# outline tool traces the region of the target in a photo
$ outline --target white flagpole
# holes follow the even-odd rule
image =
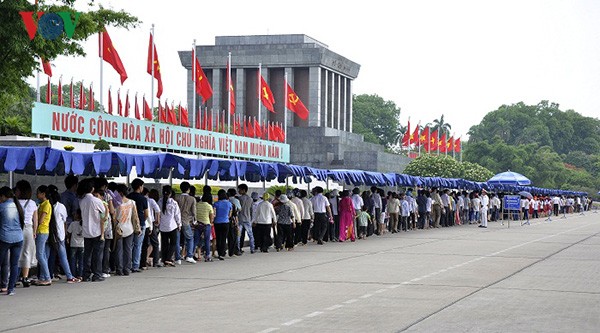
[[[231,128],[230,124],[231,106],[231,91],[230,93],[231,85],[231,52],[229,52],[228,55],[228,61],[229,67],[228,65],[227,82],[227,89],[228,99],[227,97],[228,103],[227,110],[228,114],[227,118],[228,128],[228,133],[232,132],[231,131],[230,128]]]
[[[454,132],[452,138],[453,136],[452,148],[451,146],[453,158],[456,158],[455,153],[455,148],[454,150],[455,145],[455,141],[456,139],[454,137],[455,133]]]
[[[40,85],[40,71],[41,70],[37,69],[37,87],[36,92],[37,90],[36,96],[36,100],[38,103],[41,102]]]
[[[420,158],[421,154],[421,144],[420,140],[421,132],[422,131],[420,127],[420,120],[419,122],[419,135],[417,139],[418,155]]]
[[[441,127],[438,127],[437,134],[437,142],[436,140],[437,148],[436,146],[437,152],[438,157],[440,153],[439,150],[440,144],[439,146],[440,132]]]
[[[408,153],[407,155],[410,159],[411,145],[411,140],[410,136],[412,133],[412,132],[409,125],[407,130],[408,132],[409,137],[408,138]],[[410,117],[409,115],[408,123],[410,126]]]
[[[259,63],[258,72],[257,84],[258,94],[258,122],[261,123],[261,80],[261,69],[262,65],[263,64]]]
[[[103,102],[103,56],[102,58],[103,51],[103,32],[99,32],[100,46],[100,77],[99,90],[100,88],[99,97],[99,101],[102,106],[104,105]],[[103,107],[101,108],[105,111],[103,112],[107,112],[107,110]]]
[[[287,115],[288,111],[287,108],[288,94],[287,85],[288,87],[287,78],[288,80],[287,72],[285,72],[284,77],[284,102],[283,106],[284,118],[284,143],[287,143]]]
[[[152,42],[151,49],[151,110],[154,111],[154,75],[155,77],[154,68],[155,68],[154,63],[154,42],[155,44],[154,35],[154,24],[152,24],[151,29]],[[158,118],[159,120],[160,123],[160,114]]]
[[[195,128],[196,120],[197,122],[196,115],[196,100],[197,96],[196,91],[197,79],[198,79],[196,75],[196,39],[193,40],[192,61],[192,73],[193,81],[192,102],[192,108],[193,112],[192,119],[192,128]]]

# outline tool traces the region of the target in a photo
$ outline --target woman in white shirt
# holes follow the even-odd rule
[[[25,180],[21,180],[16,183],[16,189],[15,194],[23,208],[24,214],[23,245],[19,261],[19,266],[21,269],[22,275],[21,282],[24,287],[29,287],[31,283],[28,277],[30,268],[31,266],[35,265],[35,247],[34,230],[37,230],[38,226],[38,221],[37,204],[31,199],[32,193],[32,189],[30,183]]]
[[[161,233],[161,242],[163,258],[163,263],[167,266],[175,267],[175,265],[172,260],[173,255],[176,250],[175,246],[178,232],[181,230],[181,215],[178,204],[175,201],[171,196],[172,190],[170,185],[164,185],[162,191],[163,197],[161,203],[161,215],[159,229]]]
[[[56,235],[58,242],[54,246],[56,250],[60,265],[67,278],[67,283],[77,283],[81,281],[72,275],[66,251],[65,240],[65,234],[67,215],[66,207],[60,202],[61,197],[56,188],[50,191],[48,197],[53,207],[53,211],[51,217],[51,225],[53,219],[56,227]],[[50,227],[52,233],[52,226],[51,228]]]
[[[116,190],[122,199],[122,203],[116,208],[116,220],[114,234],[115,240],[115,257],[116,275],[121,276],[119,275],[129,276],[132,266],[133,237],[134,233],[139,235],[141,231],[139,219],[136,206],[134,201],[127,198],[127,186],[123,184],[118,184]]]

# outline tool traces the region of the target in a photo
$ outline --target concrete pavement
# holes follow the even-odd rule
[[[488,230],[468,225],[371,237],[363,241],[299,247],[294,251],[248,254],[222,262],[187,264],[174,268],[154,269],[127,277],[111,277],[104,282],[68,285],[61,281],[50,287],[17,288],[15,297],[0,296],[0,332],[67,331],[81,328],[91,332],[114,330],[133,332],[165,332],[174,330],[204,332],[403,332],[598,332],[600,324],[600,213],[583,216],[573,215],[547,223],[542,218],[527,226],[512,225],[510,229],[491,221]]]

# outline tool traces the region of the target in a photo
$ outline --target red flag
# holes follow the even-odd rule
[[[80,86],[79,106],[79,109],[84,110],[86,102],[86,97],[83,85],[83,81]]]
[[[429,128],[430,127],[426,127],[423,131],[421,131],[419,138],[419,145],[425,145],[426,150],[428,147]]]
[[[147,70],[148,74],[153,75],[158,82],[158,88],[156,97],[159,98],[161,97],[163,90],[162,80],[161,75],[160,66],[157,53],[155,44],[153,42],[153,36],[151,32],[150,36],[148,49]]]
[[[454,140],[454,152],[459,153],[461,152],[461,138],[457,138],[459,139]]]
[[[281,142],[285,142],[285,132],[282,128],[280,124],[276,124],[278,125],[275,125],[274,132],[276,140],[277,141]]]
[[[144,117],[144,118],[151,121],[152,119],[153,121],[153,113],[146,100],[145,99],[145,95],[143,98]]]
[[[212,109],[209,113],[207,110],[206,123],[206,130],[211,131],[213,130],[213,124]]]
[[[227,132],[226,125],[226,123],[225,110],[222,115],[221,121],[222,123],[222,133],[223,133]]]
[[[180,124],[184,126],[188,126],[189,128],[189,121],[188,117],[189,115],[187,109],[180,106]]]
[[[137,93],[136,93],[134,101],[134,106],[135,118],[139,120],[142,120],[142,115],[141,115],[138,103],[137,97]]]
[[[407,129],[402,139],[401,144],[403,146],[408,146],[409,144],[410,137],[411,133],[410,128],[410,119],[408,122]]]
[[[453,151],[454,147],[454,139],[455,138],[451,137],[447,140],[446,145],[446,152],[451,153]]]
[[[231,114],[235,114],[236,103],[235,100],[235,92],[233,84],[231,77],[231,65],[229,61],[229,57],[228,56],[227,69],[227,81],[229,94],[230,104],[230,112]]]
[[[93,91],[93,86],[94,85],[90,84],[89,93],[89,101],[88,106],[89,104],[89,111],[94,111],[95,109],[95,103]]]
[[[438,149],[440,153],[444,153],[447,151],[446,148],[446,133],[443,133],[441,138],[439,142],[438,143]]]
[[[308,118],[309,112],[308,110],[288,83],[286,83],[287,87],[287,96],[286,107],[291,111],[295,113],[301,119],[305,120]]]
[[[213,92],[212,88],[200,64],[200,63],[195,54],[195,50],[193,48],[192,53],[192,58],[195,62],[195,74],[192,80],[196,82],[196,93],[202,97],[202,102],[205,103],[212,96]]]
[[[254,122],[254,130],[253,132],[255,137],[260,138],[264,137],[263,136],[263,132],[261,124],[255,119]]]
[[[46,92],[46,100],[47,104],[52,104],[51,101],[51,86],[50,77],[48,77],[47,87]]]
[[[177,125],[177,117],[173,106],[172,106],[169,108],[167,104],[167,122],[174,125]]]
[[[432,132],[430,136],[429,143],[428,151],[436,151],[438,148],[438,140],[439,142],[438,135],[438,130],[436,130]]]
[[[416,146],[418,145],[419,135],[419,125],[417,125],[414,130],[412,134],[411,132],[410,139],[410,144],[415,144]]]
[[[271,90],[262,76],[261,74],[260,77],[260,97],[263,104],[268,110],[274,113],[274,105],[275,103],[272,91]]]
[[[121,84],[123,84],[128,77],[125,69],[117,51],[116,50],[106,30],[102,31],[104,32],[99,33],[99,54],[102,59],[110,64],[116,71],[120,76]]]
[[[108,95],[108,113],[112,115],[113,115],[113,109],[112,102],[111,91],[109,88]]]
[[[50,77],[52,77],[52,71],[50,62],[42,58],[42,65],[44,73]]]
[[[123,116],[123,107],[122,102],[120,96],[120,90],[119,88],[117,95],[118,100],[117,105],[117,109],[119,116]]]
[[[70,93],[69,91],[70,97],[70,108],[75,108],[74,94],[73,87],[73,82],[71,79],[70,88]]]
[[[200,106],[196,112],[195,110],[196,114],[196,118],[195,127],[196,129],[200,129],[202,128],[201,124],[202,124],[201,110]]]
[[[57,95],[58,101],[57,105],[62,106],[64,102],[63,98],[62,89],[62,81],[61,83],[62,78],[62,76],[59,80],[57,91]]]
[[[130,107],[128,91],[126,94],[126,97],[124,109],[124,117],[129,117],[129,111]]]
[[[166,114],[164,109],[159,99],[158,103],[159,107],[158,111],[159,115],[159,120],[161,123],[165,123],[166,121]],[[165,106],[166,108],[166,105]]]

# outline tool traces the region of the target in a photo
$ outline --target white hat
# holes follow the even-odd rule
[[[335,189],[330,193],[334,196],[338,196],[339,194],[338,190],[336,189]]]
[[[279,200],[280,202],[285,203],[289,201],[288,197],[286,196],[288,195],[283,194],[281,196],[280,194]]]

